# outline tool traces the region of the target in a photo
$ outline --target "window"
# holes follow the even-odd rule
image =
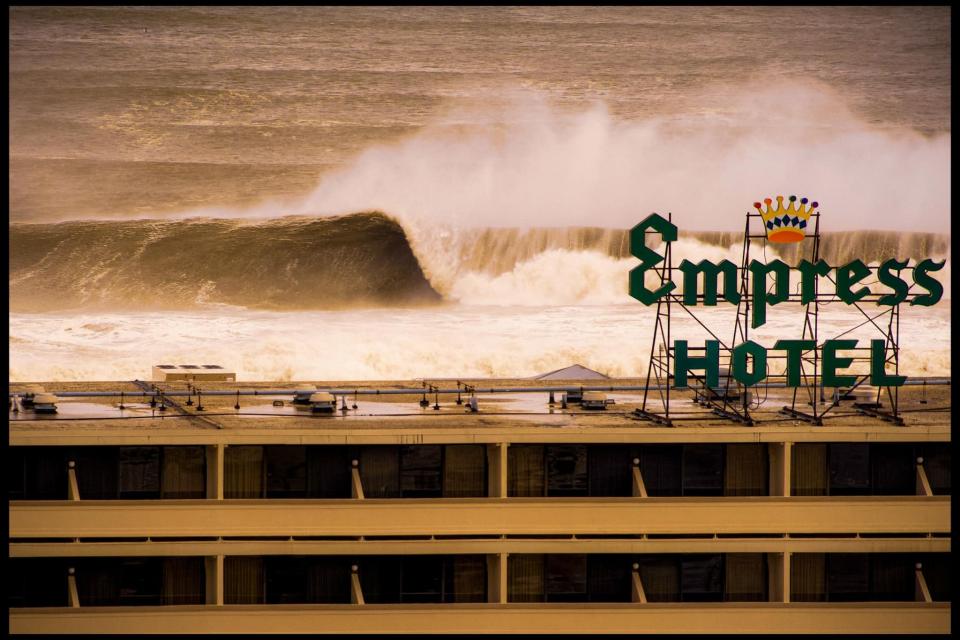
[[[595,554],[587,556],[587,590],[589,602],[631,602],[631,571],[632,561],[629,556],[613,554]]]
[[[850,554],[832,553],[827,555],[827,588],[829,601],[870,601],[869,574],[869,559],[867,554]]]
[[[438,603],[443,601],[443,595],[442,591],[444,562],[442,556],[406,556],[401,558],[401,602],[408,603]]]
[[[160,495],[160,447],[120,447],[118,452],[119,458],[119,499],[158,499]]]
[[[68,567],[67,560],[62,558],[8,558],[6,577],[8,588],[8,607],[64,607],[69,605],[68,584]]]
[[[266,498],[303,498],[306,494],[306,452],[304,446],[264,446],[264,462],[266,474]]]
[[[442,447],[438,445],[400,446],[400,488],[402,497],[413,498],[441,497],[442,493]]]
[[[678,496],[682,495],[682,478],[681,471],[683,447],[679,445],[645,445],[640,448],[640,469],[648,495],[657,497]]]
[[[582,496],[588,496],[587,456],[587,449],[585,445],[547,445],[546,450],[547,495],[563,497]]]
[[[544,585],[544,590],[547,602],[582,602],[587,600],[587,556],[582,554],[549,554],[545,556]]]
[[[487,496],[486,449],[484,445],[445,445],[443,460],[443,497],[483,497]]]
[[[724,446],[720,444],[697,444],[683,446],[683,496],[718,496],[723,495],[724,465]]]
[[[341,557],[307,556],[272,556],[263,558],[266,590],[265,598],[266,604],[337,603],[350,603],[350,568],[348,559]]]
[[[335,446],[308,446],[307,451],[307,497],[333,499],[351,497],[351,458],[347,447]]]
[[[719,601],[723,599],[723,563],[721,554],[707,555],[692,554],[681,556],[680,567],[680,584],[682,601]]]
[[[162,448],[161,497],[165,499],[201,499],[206,497],[206,453],[203,446],[167,446]]]
[[[7,466],[9,500],[67,500],[67,463],[61,449],[50,447],[12,447],[7,450],[9,455]]]
[[[589,446],[587,455],[589,482],[589,496],[632,496],[632,453],[629,448],[621,445],[616,446]]]
[[[916,493],[916,457],[913,451],[913,447],[908,444],[893,443],[891,444],[871,444],[869,454],[871,466],[871,478],[872,494],[877,495],[912,495]]]
[[[828,464],[830,488],[830,495],[870,495],[870,464],[869,445],[857,443],[829,443],[828,448]]]
[[[951,459],[950,443],[925,443],[917,448],[917,454],[924,459],[924,469],[934,495],[951,495],[951,469],[950,465]]]
[[[508,497],[543,497],[546,493],[546,486],[544,462],[544,445],[521,445],[512,445],[507,449],[508,465]]]

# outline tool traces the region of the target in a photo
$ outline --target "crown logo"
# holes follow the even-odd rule
[[[813,202],[807,207],[808,199],[804,197],[797,203],[797,197],[793,195],[789,196],[789,204],[783,205],[784,196],[778,195],[775,207],[771,206],[773,201],[769,198],[763,201],[767,208],[762,208],[760,202],[756,202],[752,205],[758,210],[765,225],[768,241],[779,243],[790,243],[799,242],[804,239],[806,226],[810,217],[818,206],[818,202]]]

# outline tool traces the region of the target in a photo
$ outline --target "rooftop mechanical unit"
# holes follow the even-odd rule
[[[228,371],[218,364],[204,364],[200,365],[192,364],[161,364],[152,366],[152,381],[157,382],[186,381],[208,381],[231,382],[236,381],[236,373]]]
[[[608,403],[609,402],[605,393],[597,391],[586,391],[582,393],[581,406],[584,409],[596,409],[605,410]]]
[[[33,396],[33,412],[40,414],[52,414],[57,413],[57,408],[56,403],[58,399],[54,394],[44,393],[38,393]]]
[[[309,405],[311,402],[311,396],[317,393],[317,386],[306,384],[296,386],[294,393],[294,397],[292,401],[293,405]]]
[[[333,394],[326,392],[316,392],[309,396],[309,402],[311,409],[315,413],[333,413],[336,408],[336,398]]]

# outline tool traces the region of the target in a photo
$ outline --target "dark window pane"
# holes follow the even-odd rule
[[[400,603],[401,577],[400,557],[374,556],[360,558],[358,562],[360,579],[365,601],[374,604]]]
[[[438,603],[443,601],[442,587],[443,581],[443,556],[403,556],[401,560],[401,602],[408,603]]]
[[[795,443],[793,447],[791,477],[792,495],[801,496],[823,496],[828,495],[828,482],[827,445],[823,443]]]
[[[484,445],[445,445],[444,450],[443,493],[444,497],[485,497],[487,493],[486,460],[486,450]]]
[[[767,453],[768,449],[766,444],[749,443],[745,444],[732,444],[725,444],[726,454],[724,477],[724,495],[733,496],[759,496],[768,495],[768,484],[769,474]]]
[[[204,446],[168,446],[163,448],[162,485],[161,497],[168,499],[201,499],[206,497],[206,454]]]
[[[508,559],[508,602],[541,602],[545,600],[544,589],[544,554],[509,554]]]
[[[264,451],[264,458],[266,473],[266,498],[302,498],[306,496],[306,451],[304,446],[265,446]]]
[[[119,498],[124,499],[156,499],[160,497],[160,447],[119,447]]]
[[[360,459],[360,473],[365,496],[369,498],[395,498],[400,497],[399,473],[399,451],[397,447],[383,446],[369,446],[361,448]]]
[[[400,446],[400,486],[402,497],[418,498],[433,497],[442,497],[441,476],[442,447],[438,445],[428,446]]]
[[[445,556],[444,561],[444,602],[486,602],[486,555],[466,555],[464,556]]]
[[[257,445],[227,446],[224,452],[224,497],[228,499],[259,499],[263,497],[263,481],[264,471],[263,467],[264,447]]]
[[[81,606],[118,606],[120,602],[120,593],[122,578],[122,570],[116,559],[87,558],[78,560],[74,563],[76,570],[76,580],[79,599]]]
[[[912,446],[906,443],[894,444],[872,444],[870,448],[870,460],[872,468],[872,494],[877,495],[914,495],[916,491],[916,459]]]
[[[346,604],[350,602],[350,566],[347,559],[339,557],[317,557],[307,559],[307,589],[305,602],[314,603],[337,603]]]
[[[134,606],[153,606],[162,604],[162,558],[142,558],[138,559],[121,559],[120,598],[120,604]]]
[[[307,486],[307,496],[311,498],[351,498],[351,457],[346,447],[323,446],[312,446],[307,448],[308,465]]]
[[[918,448],[924,460],[923,465],[932,490],[935,495],[951,495],[951,471],[950,467],[951,453],[949,443],[926,443]]]
[[[676,556],[664,555],[645,555],[638,558],[640,576],[646,597],[649,602],[675,602],[680,601],[680,569],[679,560]]]
[[[588,496],[587,458],[586,445],[547,445],[546,450],[547,496]]]
[[[69,605],[67,560],[60,558],[9,558],[7,562],[8,607],[64,607]]]
[[[290,604],[307,602],[306,590],[307,574],[307,559],[293,556],[275,556],[264,558],[264,563],[266,590],[266,604]]]
[[[933,601],[951,601],[951,584],[952,580],[951,557],[950,553],[925,553],[923,554],[915,554],[914,558],[915,562],[920,563],[922,571]]]
[[[225,604],[263,604],[265,600],[265,589],[264,558],[253,556],[227,556],[224,560],[224,598]]]
[[[119,464],[118,459],[119,449],[115,447],[78,447],[68,452],[67,457],[75,461],[78,487],[82,499],[116,499],[118,495]]]
[[[682,449],[681,445],[643,445],[640,450],[640,469],[648,495],[656,497],[682,496],[682,478],[681,473]]]
[[[890,553],[869,554],[871,566],[870,600],[883,601],[913,601],[915,593],[915,566],[910,555]]]
[[[722,591],[723,569],[722,556],[718,554],[714,555],[685,555],[681,557],[680,568],[680,587],[683,601],[721,601],[723,596]]]
[[[723,480],[724,446],[720,444],[692,444],[683,446],[683,496],[718,496],[723,494]]]
[[[10,499],[41,500],[67,500],[67,462],[62,448],[56,447],[12,447],[7,450],[10,455],[8,472],[11,481],[10,490]]]
[[[832,553],[827,555],[827,578],[828,600],[833,601],[869,601],[869,558],[867,554],[848,554]]]
[[[826,571],[826,555],[821,553],[793,553],[790,560],[791,588],[791,600],[798,602],[821,602],[827,600]]]
[[[726,601],[767,601],[767,569],[765,553],[729,553],[724,556],[725,573],[724,588]]]
[[[630,449],[624,446],[619,446],[591,446],[588,450],[589,488],[589,496],[632,496],[632,457]]]
[[[523,445],[519,444],[509,446],[507,451],[508,463],[508,497],[541,497],[546,495],[544,456],[544,445]]]
[[[169,557],[163,559],[163,604],[171,605],[205,604],[205,582],[204,557]]]
[[[870,489],[869,448],[868,444],[852,443],[830,443],[828,447],[830,490],[831,495],[870,495]]]
[[[632,562],[628,556],[605,554],[588,555],[587,572],[587,581],[588,599],[592,602],[631,602],[631,568]]]
[[[559,601],[582,602],[587,600],[587,566],[586,555],[580,554],[547,554],[545,558],[545,589],[546,601]]]
[[[26,499],[25,466],[25,457],[29,450],[27,447],[12,447],[7,450],[8,457],[7,464],[8,490],[8,499],[13,500],[17,500]]]

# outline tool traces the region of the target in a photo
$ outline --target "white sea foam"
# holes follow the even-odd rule
[[[18,381],[146,379],[152,365],[163,362],[220,364],[237,371],[241,380],[407,379],[421,377],[496,377],[531,376],[577,362],[614,376],[645,376],[655,310],[636,303],[541,307],[452,305],[430,310],[393,309],[319,312],[262,312],[220,309],[202,313],[62,314],[11,314],[9,380]],[[931,308],[904,307],[900,330],[901,370],[909,375],[950,375],[950,308],[940,306]],[[803,314],[800,305],[782,304],[770,309],[767,324],[751,333],[751,337],[767,347],[781,337],[801,337]],[[820,317],[821,339],[832,338],[865,320],[858,310],[839,303],[828,305]],[[722,305],[699,314],[723,341],[732,339],[734,306]],[[687,339],[691,345],[701,344],[709,336],[692,318],[675,309],[674,338]],[[849,335],[863,341],[880,336],[869,324]],[[880,312],[870,304],[866,311]]]

